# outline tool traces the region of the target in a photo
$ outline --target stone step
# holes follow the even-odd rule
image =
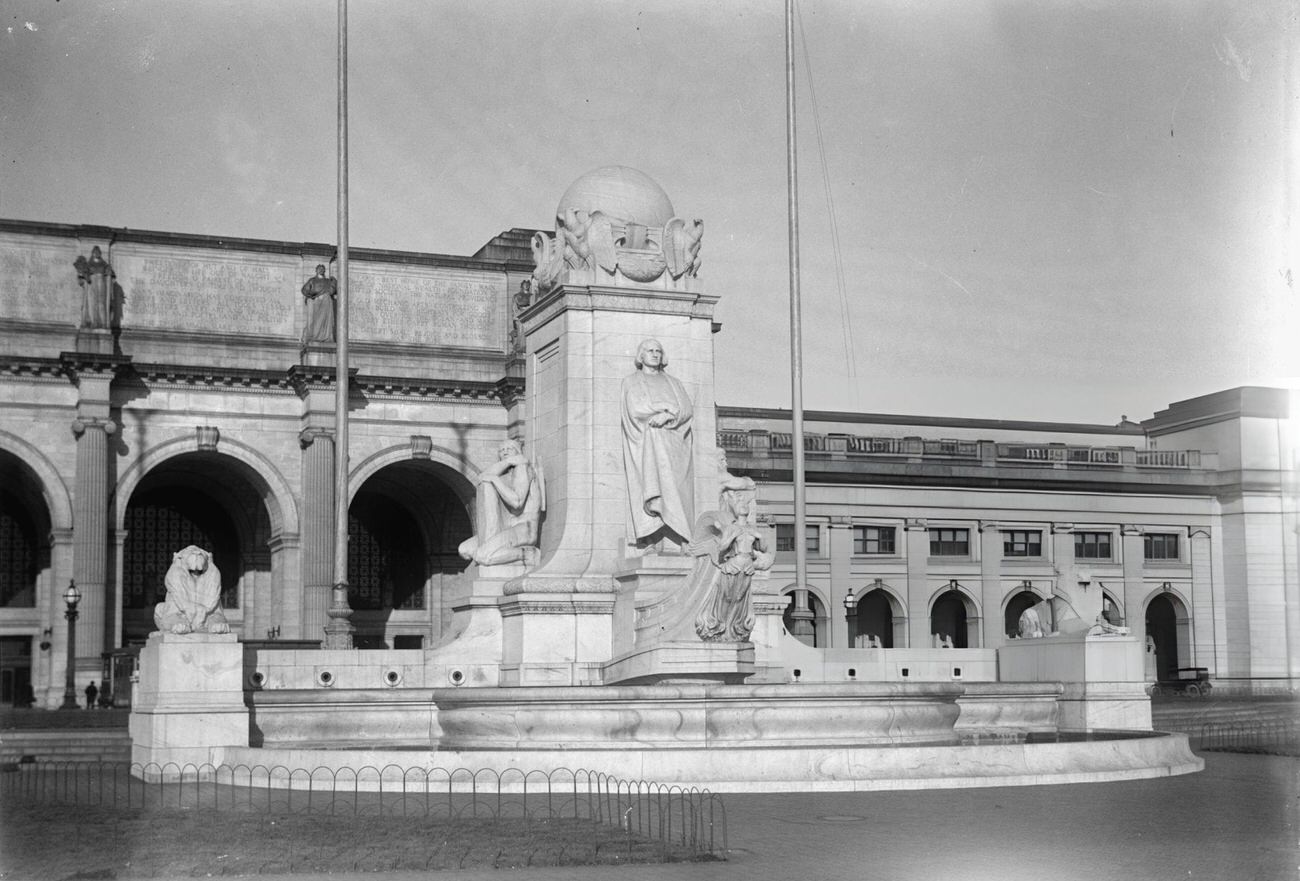
[[[1300,724],[1300,702],[1290,701],[1220,701],[1189,698],[1172,701],[1159,701],[1152,704],[1153,727],[1159,730],[1173,731],[1197,735],[1205,725],[1248,725],[1252,723],[1291,723]]]
[[[63,730],[11,730],[0,732],[0,762],[15,762],[29,756],[38,762],[129,762],[131,757],[131,741],[127,731],[119,729]]]

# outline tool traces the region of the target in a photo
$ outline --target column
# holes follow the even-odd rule
[[[299,435],[302,448],[303,497],[301,542],[302,582],[301,608],[296,635],[303,639],[323,639],[333,582],[334,554],[334,440],[332,432],[313,426],[303,430]]]
[[[925,648],[930,646],[930,622],[928,605],[929,591],[927,584],[929,549],[928,524],[926,520],[909,519],[905,523],[906,546],[908,645],[895,647]]]
[[[82,595],[79,605],[76,640],[78,687],[84,687],[82,680],[98,679],[110,621],[107,610],[108,490],[108,439],[118,428],[109,418],[83,417],[73,420],[72,431],[77,440],[76,459],[76,484],[73,502],[73,576]],[[55,595],[60,597],[66,585],[55,585]],[[62,615],[62,600],[58,599],[56,603]]]
[[[844,610],[843,599],[852,589],[850,569],[853,547],[853,536],[851,524],[848,518],[836,518],[829,525],[830,579],[830,595],[827,600],[830,607],[827,611],[829,621],[833,622],[840,610]],[[847,629],[827,626],[827,647],[853,647],[856,633],[856,607],[850,612],[846,610]],[[836,631],[844,633],[848,636],[842,643],[835,635]]]
[[[1217,675],[1217,663],[1215,649],[1212,592],[1210,532],[1208,527],[1193,527],[1190,531],[1190,560],[1192,571],[1190,623],[1191,639],[1191,666],[1206,667],[1212,675]]]
[[[1145,626],[1145,612],[1142,606],[1142,601],[1145,590],[1143,575],[1144,569],[1144,551],[1143,532],[1139,526],[1126,525],[1122,528],[1121,545],[1124,585],[1123,598],[1125,623],[1139,640],[1145,644],[1146,633]]]
[[[1000,576],[1002,553],[1000,523],[982,520],[980,528],[981,554],[980,558],[982,622],[982,648],[995,648],[1003,644],[1006,638],[1001,610],[1002,589]]]

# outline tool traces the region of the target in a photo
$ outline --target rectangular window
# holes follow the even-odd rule
[[[944,528],[929,529],[930,556],[969,556],[969,529]]]
[[[1175,561],[1179,559],[1178,534],[1145,534],[1144,539],[1144,557],[1148,560],[1171,560]]]
[[[895,546],[895,527],[853,526],[854,555],[892,555],[896,553]]]
[[[1002,531],[1004,557],[1042,557],[1041,531],[1031,531],[1015,530],[1015,531]]]
[[[1075,532],[1074,537],[1074,555],[1076,559],[1112,560],[1112,543],[1111,532]]]
[[[795,552],[794,537],[794,524],[776,524],[776,551],[781,552]],[[808,553],[820,553],[820,536],[819,527],[815,525],[805,525],[806,532],[805,549]]]

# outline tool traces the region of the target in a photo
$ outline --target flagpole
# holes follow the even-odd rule
[[[794,537],[796,589],[801,592],[807,589],[806,513],[805,461],[802,398],[802,343],[798,225],[797,147],[795,128],[794,26],[794,0],[786,0],[785,45],[786,57],[787,137],[790,312],[792,396],[792,468],[794,495]],[[806,602],[806,596],[800,593],[796,600],[798,609]]]
[[[335,442],[334,547],[333,588],[325,635],[325,648],[352,648],[351,610],[347,598],[348,558],[349,448],[348,425],[349,358],[348,184],[347,41],[347,0],[338,0],[338,121],[337,196],[338,263],[337,274]]]

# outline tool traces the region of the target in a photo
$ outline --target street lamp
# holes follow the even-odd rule
[[[858,627],[856,619],[857,615],[857,604],[851,587],[846,593],[843,599],[843,603],[846,613],[846,618],[847,648],[854,648],[856,640]]]
[[[75,584],[75,580],[71,580],[68,587],[62,595],[66,606],[65,617],[68,623],[67,654],[67,665],[65,683],[65,692],[61,709],[78,709],[75,675],[75,628],[78,615],[77,606],[81,598],[81,594]]]

